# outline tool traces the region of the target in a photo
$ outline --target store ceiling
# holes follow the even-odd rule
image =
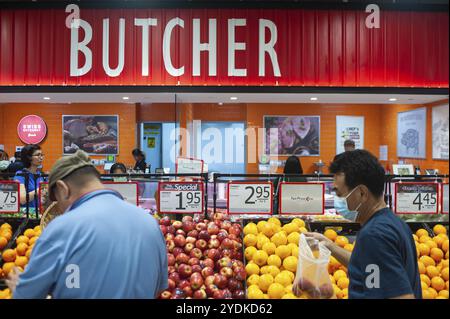
[[[432,95],[382,94],[325,94],[303,93],[178,93],[176,94],[170,93],[65,93],[0,93],[0,103],[121,103],[125,102],[130,103],[174,103],[175,101],[179,103],[318,103],[371,104],[423,104],[448,99],[449,95]]]

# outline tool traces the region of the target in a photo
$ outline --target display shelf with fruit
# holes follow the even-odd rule
[[[26,222],[26,218],[6,218],[2,216],[0,219],[0,257],[3,250],[10,248],[13,243],[13,241],[18,234],[17,233],[20,227]]]
[[[168,289],[162,292],[159,298],[164,299],[205,299],[209,298],[220,299],[245,299],[244,281],[246,276],[243,260],[243,253],[241,235],[242,229],[241,225],[228,220],[226,215],[215,213],[211,219],[194,218],[190,216],[183,217],[182,221],[175,221],[166,216],[159,220],[161,230],[166,240],[168,259]]]

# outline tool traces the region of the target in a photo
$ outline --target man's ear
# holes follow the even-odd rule
[[[360,188],[360,195],[362,199],[363,202],[366,202],[369,198],[370,191],[369,190],[367,186],[365,185],[361,185]]]
[[[56,182],[57,190],[59,190],[59,194],[65,199],[68,199],[70,196],[70,190],[68,186],[64,181],[60,180]]]

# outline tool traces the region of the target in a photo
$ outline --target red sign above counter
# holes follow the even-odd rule
[[[297,9],[290,10],[238,9],[217,10],[157,9],[139,9],[81,10],[79,19],[70,21],[70,15],[62,9],[42,10],[0,10],[0,86],[44,85],[63,86],[97,86],[101,85],[134,86],[142,85],[219,86],[298,86],[341,87],[448,87],[448,12],[380,11],[380,28],[369,28],[365,22],[370,13],[356,10],[319,10]]]

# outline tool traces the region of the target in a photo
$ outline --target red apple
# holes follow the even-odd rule
[[[199,273],[193,273],[190,278],[190,283],[193,290],[197,290],[198,289],[204,284],[202,275]]]
[[[192,271],[195,272],[201,273],[202,269],[202,267],[198,264],[192,266]]]
[[[236,259],[243,260],[243,254],[241,250],[234,252],[234,258]]]
[[[190,254],[190,253],[195,247],[193,243],[186,243],[185,248],[184,246],[184,251],[186,254]]]
[[[234,272],[234,276],[237,280],[242,281],[244,281],[246,278],[246,273],[245,268],[237,267]]]
[[[211,222],[210,222],[207,227],[207,230],[210,235],[217,235],[219,232],[220,228],[215,223]]]
[[[167,253],[168,265],[169,266],[174,266],[175,264],[175,257],[174,255],[169,253],[168,255]]]
[[[205,267],[209,267],[213,269],[214,269],[214,262],[211,258],[207,258],[203,260],[203,263]]]
[[[222,248],[227,249],[232,249],[234,247],[233,242],[233,241],[228,238],[226,238],[222,241],[221,246]]]
[[[183,248],[179,247],[175,247],[175,249],[174,247],[172,253],[175,257],[175,258],[180,254],[184,252]]]
[[[241,286],[239,285],[240,283],[237,279],[233,278],[230,278],[228,282],[228,288],[232,291],[238,290]]]
[[[229,267],[224,267],[220,270],[220,274],[225,277],[227,278],[231,278],[233,275],[233,270]]]
[[[207,246],[207,242],[205,240],[201,239],[200,239],[198,240],[197,241],[195,245],[196,247],[197,248],[201,250],[205,250]]]
[[[315,287],[313,283],[309,280],[305,278],[300,278],[298,282],[298,286],[300,289],[300,290],[308,292],[308,293],[313,291]]]
[[[213,248],[208,251],[207,257],[213,260],[214,261],[218,260],[220,256],[220,252],[216,249]]]
[[[236,236],[240,236],[241,232],[241,227],[236,224],[234,224],[234,225],[230,227],[228,231],[230,235],[231,234],[232,234]]]
[[[170,281],[171,280],[174,281],[175,285],[176,284],[180,281],[180,277],[179,273],[175,272],[171,273],[170,273],[168,277]]]
[[[227,221],[223,221],[222,225],[222,229],[226,230],[228,233],[229,228],[233,225],[232,224],[230,221],[226,220]]]
[[[233,296],[230,290],[228,289],[224,289],[222,293],[223,295],[223,299],[232,299]]]
[[[165,240],[167,241],[172,240],[174,240],[175,235],[170,233],[167,233],[165,236]]]
[[[187,286],[182,289],[186,297],[186,299],[193,296],[193,289],[189,286]]]
[[[198,231],[194,229],[194,230],[191,231],[187,233],[187,234],[188,237],[192,237],[196,239],[198,238],[199,231],[198,233]]]
[[[159,220],[159,223],[160,225],[169,226],[171,225],[171,221],[169,217],[167,216],[164,217]]]
[[[198,258],[192,257],[194,258],[190,258],[187,263],[191,266],[195,265],[199,265],[200,262]]]
[[[205,290],[204,289],[200,289],[196,291],[195,291],[193,295],[193,298],[196,299],[207,299],[207,294]]]
[[[163,235],[165,236],[167,233],[167,226],[163,225],[160,225],[160,229]]]
[[[177,230],[182,228],[182,222],[180,221],[174,221],[172,224],[173,227]]]
[[[228,237],[229,239],[238,241],[239,239],[236,235],[232,234],[229,234]]]
[[[175,289],[176,287],[176,282],[174,280],[170,279],[168,279],[168,289],[171,290]]]
[[[193,257],[200,259],[202,256],[202,251],[198,248],[193,248],[190,253],[190,257],[192,258]]]
[[[220,230],[218,234],[217,235],[217,239],[221,242],[227,238],[229,237],[227,236],[229,236],[227,231],[225,230]]]
[[[169,291],[166,290],[162,292],[160,296],[161,299],[170,299],[172,297],[172,293]]]
[[[175,235],[176,229],[172,226],[167,226],[167,232],[168,234],[172,234]]]
[[[189,259],[189,256],[188,255],[184,253],[181,253],[176,256],[176,262],[179,264],[184,264],[188,263]]]
[[[186,233],[181,229],[178,229],[175,234],[176,235],[183,235],[181,236],[186,237]]]
[[[168,252],[173,252],[174,248],[175,248],[175,244],[173,240],[166,240],[166,248]]]
[[[205,293],[206,292],[208,296],[209,297],[213,297],[215,292],[220,290],[218,288],[218,287],[213,284],[209,284],[211,285],[206,285]]]
[[[198,235],[198,239],[201,239],[206,241],[210,240],[211,237],[209,233],[205,230],[201,230]]]
[[[213,299],[224,299],[223,291],[219,289],[215,291],[214,291],[213,295]]]
[[[186,287],[190,286],[190,281],[188,279],[185,279],[181,280],[178,284],[178,288],[182,289]]]
[[[206,223],[204,222],[199,222],[201,223],[197,223],[195,226],[195,229],[199,232],[203,231],[201,230],[206,230]]]
[[[186,238],[186,243],[187,243],[196,244],[194,243],[198,240],[196,238],[189,236],[187,237]]]
[[[214,279],[214,284],[220,289],[222,289],[226,287],[228,282],[227,278],[224,276],[220,274],[215,274]]]
[[[232,267],[232,262],[230,258],[228,257],[225,257],[221,258],[218,262],[218,264],[220,268],[227,267]]]
[[[211,285],[214,285],[215,276],[213,275],[209,275],[211,276],[207,276],[204,281],[204,283],[207,287]]]
[[[178,269],[178,271],[180,275],[180,277],[185,278],[190,277],[192,273],[192,267],[188,265],[184,264],[181,264]]]
[[[233,298],[236,299],[245,299],[245,291],[241,289],[242,290],[237,290],[233,292]]]
[[[193,222],[191,221],[183,221],[182,224],[182,229],[187,233],[195,229],[195,226]]]
[[[217,239],[210,239],[208,244],[208,248],[219,248],[220,244],[220,241]]]
[[[176,272],[177,270],[175,266],[168,266],[168,274],[170,274]]]
[[[234,257],[234,251],[230,249],[223,249],[222,248],[221,253],[222,256],[230,258],[230,259]]]
[[[334,293],[334,291],[333,286],[329,283],[325,283],[319,287],[320,294],[320,298],[324,299],[328,299],[332,297]]]
[[[206,279],[208,277],[213,275],[214,273],[214,272],[213,268],[209,267],[204,267],[206,268],[203,268],[201,272],[203,277]]]

